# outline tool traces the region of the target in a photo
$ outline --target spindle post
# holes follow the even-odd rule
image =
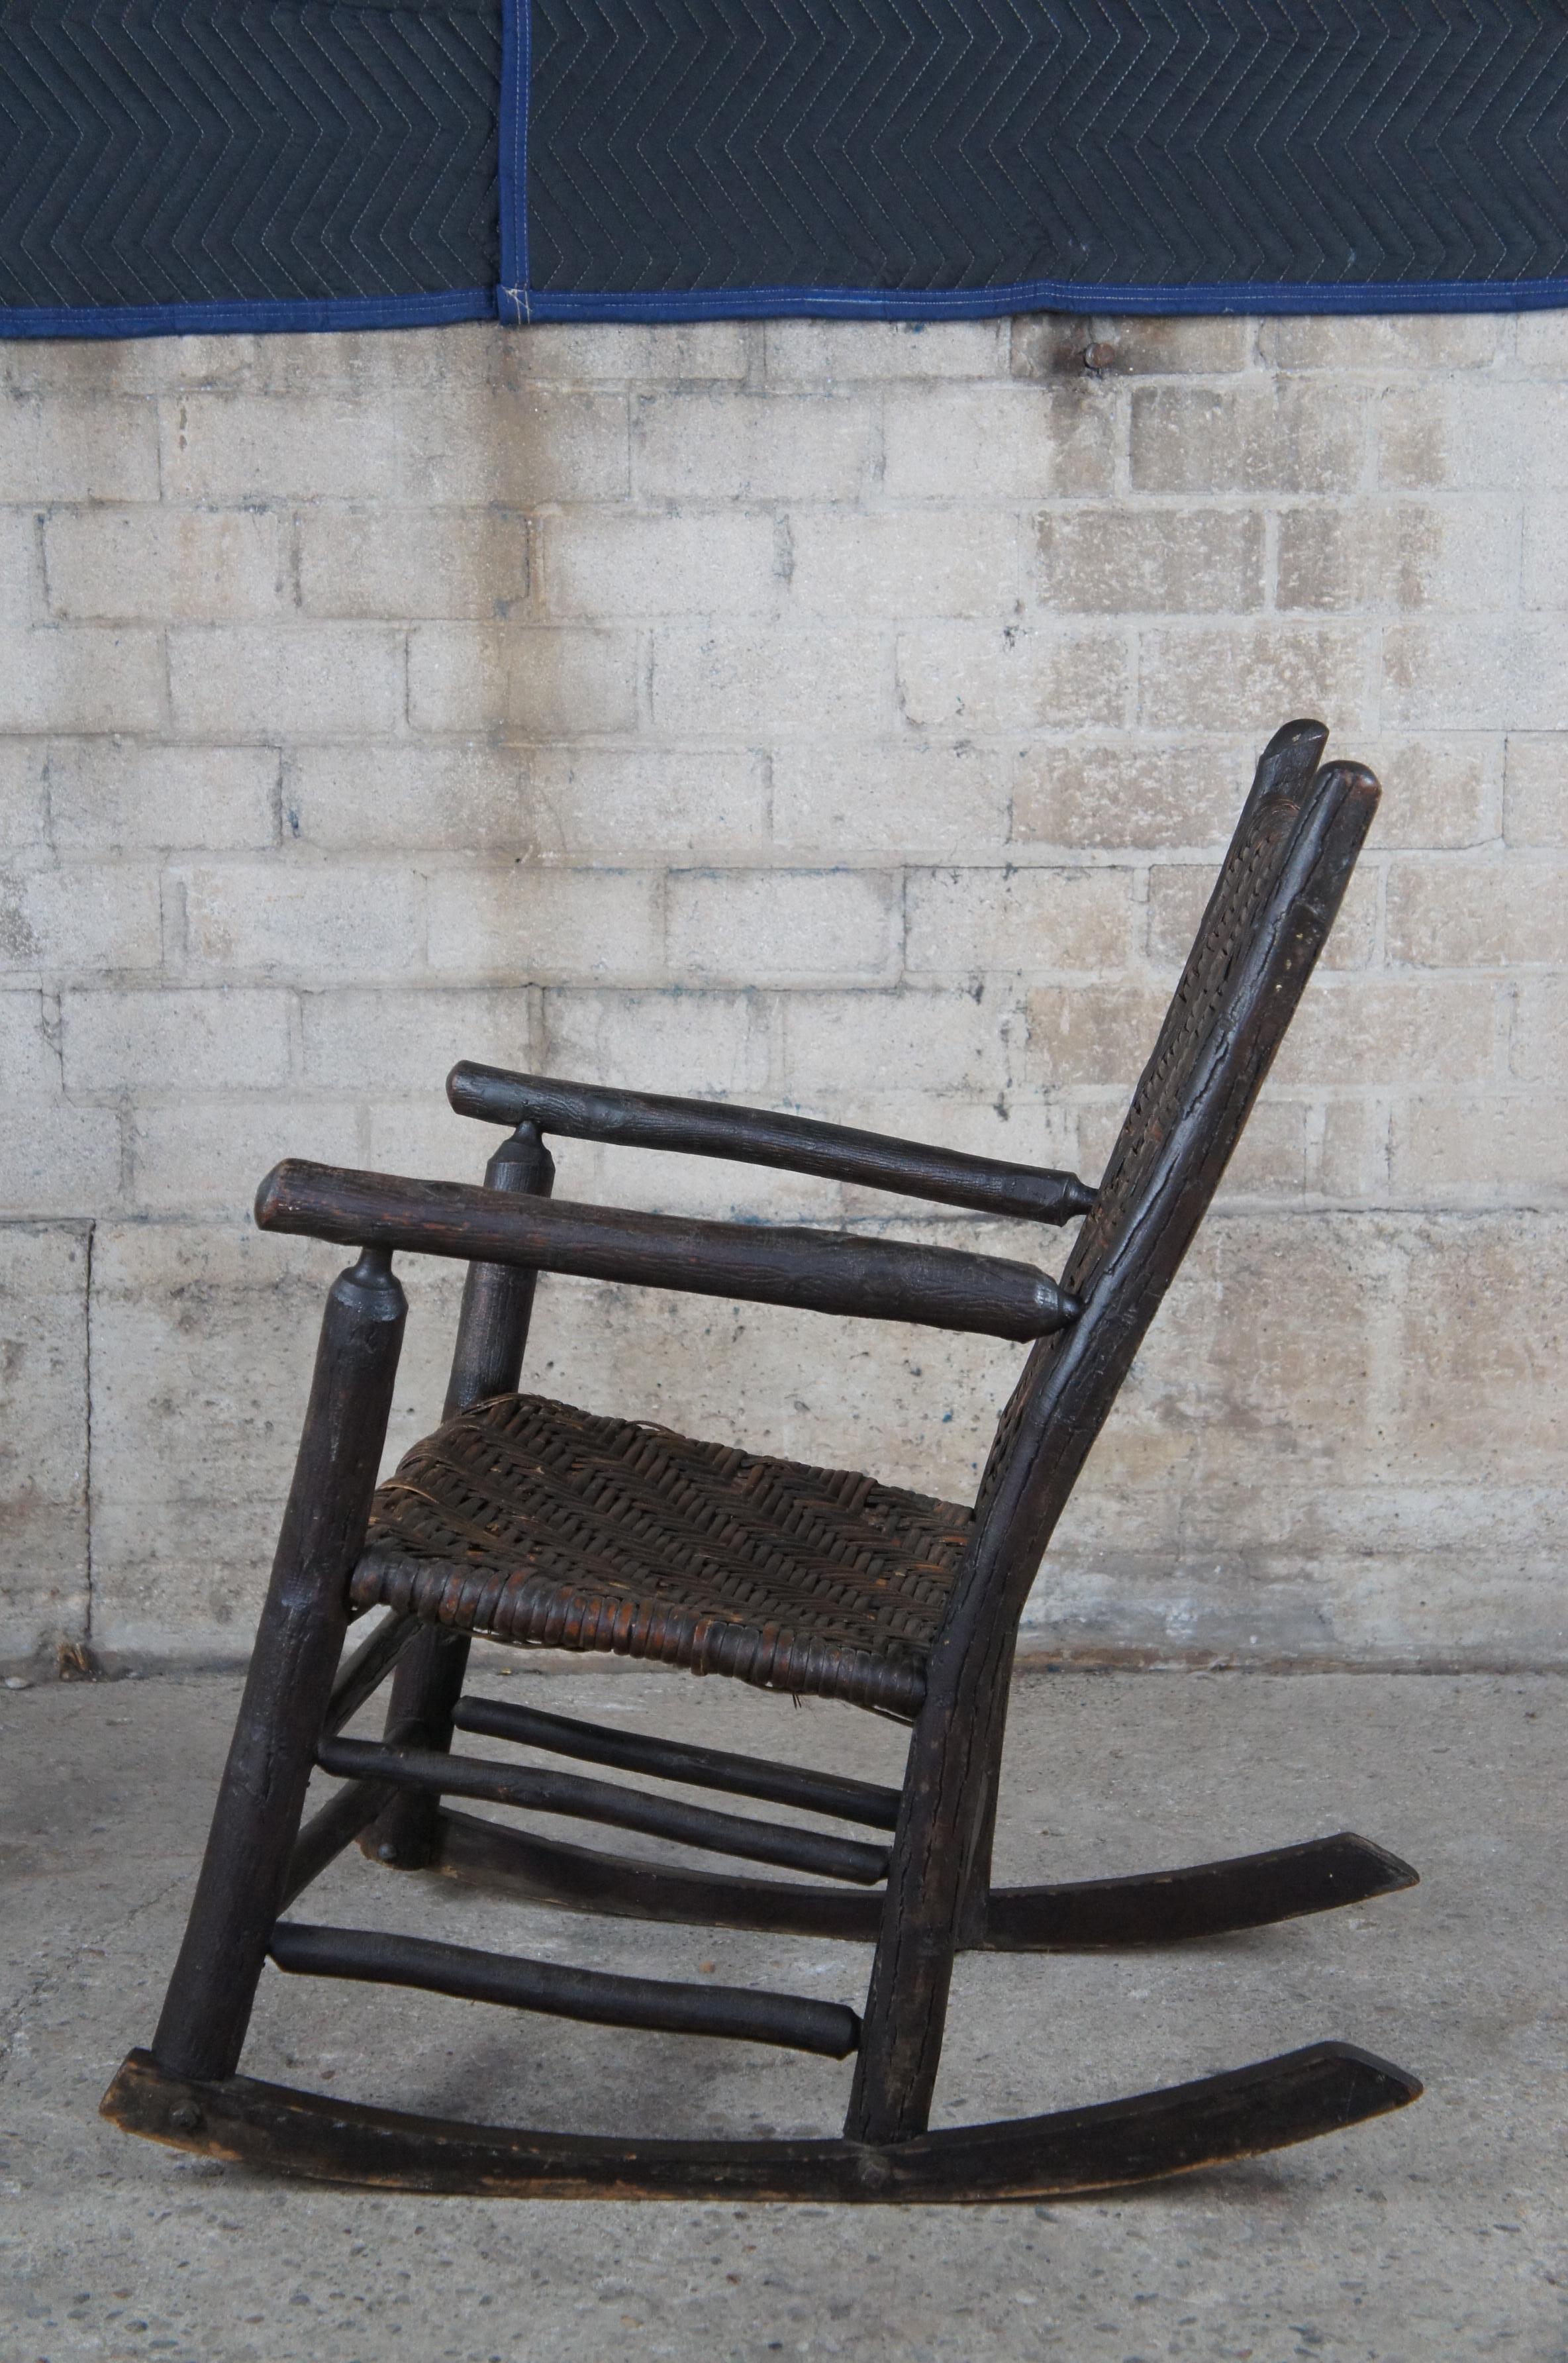
[[[406,1301],[385,1250],[367,1250],[328,1292],[306,1417],[267,1596],[192,1912],[152,2048],[160,2066],[179,2076],[202,2080],[228,2077],[237,2065],[258,1980],[279,1911],[320,1733],[348,1621],[348,1579],[362,1546],[387,1428],[406,1314]]]
[[[535,1270],[474,1261],[469,1265],[443,1416],[444,1420],[492,1395],[516,1390],[526,1344],[537,1277]],[[430,1626],[420,1632],[403,1653],[394,1673],[387,1714],[386,1733],[417,1731],[424,1747],[440,1752],[450,1748],[453,1712],[461,1692],[470,1648],[469,1636]],[[365,1852],[392,1868],[427,1868],[436,1852],[440,1809],[438,1797],[403,1792],[393,1799],[360,1842]],[[497,1191],[549,1197],[555,1176],[554,1161],[536,1126],[525,1120],[486,1164],[485,1187]]]

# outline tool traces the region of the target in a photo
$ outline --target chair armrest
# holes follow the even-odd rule
[[[965,1252],[799,1228],[715,1223],[529,1197],[511,1198],[481,1187],[405,1179],[287,1159],[265,1178],[257,1195],[256,1220],[262,1229],[304,1234],[354,1247],[415,1251],[856,1316],[897,1320],[1026,1341],[1065,1326],[1079,1309],[1051,1280],[1027,1264]]]
[[[1074,1174],[978,1157],[786,1115],[521,1074],[462,1061],[447,1079],[449,1103],[461,1115],[510,1126],[531,1121],[545,1134],[683,1152],[801,1171],[999,1215],[1007,1214],[1060,1225],[1089,1211],[1096,1193]]]

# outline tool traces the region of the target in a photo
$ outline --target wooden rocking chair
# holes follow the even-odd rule
[[[1037,2197],[1131,2183],[1300,2140],[1404,2105],[1420,2090],[1405,2072],[1349,2045],[1323,2043],[1234,2071],[1089,2108],[931,2133],[927,2126],[955,1952],[1137,1947],[1253,1927],[1409,1886],[1412,1870],[1352,1834],[1176,1871],[1053,1886],[994,1888],[989,1862],[1016,1627],[1055,1525],[1219,1181],[1333,920],[1378,799],[1372,774],[1349,763],[1320,769],[1322,726],[1295,723],[1267,748],[1179,986],[1098,1193],[1074,1178],[788,1117],[458,1066],[447,1089],[459,1113],[513,1127],[478,1189],[284,1163],[260,1186],[259,1225],[355,1246],[359,1260],[331,1287],[295,1477],[195,1901],[152,2049],[130,2053],[102,2105],[125,2128],[192,2151],[354,2183],[490,2194],[905,2201]],[[970,1507],[584,1412],[515,1391],[539,1269],[1034,1341]],[[612,2139],[428,2119],[260,2082],[236,2072],[266,1958],[290,1972],[382,1981],[606,2024],[738,2037],[856,2059],[843,2136],[806,2139]],[[411,1937],[309,1925],[280,1915],[354,1838],[384,1864],[440,1869],[581,1911],[874,1943],[865,2014],[818,1999],[603,1974]],[[469,1636],[647,1658],[776,1690],[845,1699],[912,1725],[900,1789],[620,1731],[462,1693]],[[1059,1285],[1017,1261],[818,1232],[683,1220],[552,1202],[547,1133],[758,1162],[1051,1224],[1086,1217]],[[376,1490],[405,1310],[394,1249],[469,1259],[445,1422]],[[621,1859],[452,1809],[470,1798],[661,1835],[684,1846],[817,1875],[813,1885]],[[452,1753],[454,1731],[815,1814],[883,1835],[869,1842],[678,1803],[619,1783]],[[383,1742],[339,1735],[396,1664]],[[391,1613],[339,1667],[349,1621],[377,1606]],[[344,1785],[300,1828],[314,1766]]]

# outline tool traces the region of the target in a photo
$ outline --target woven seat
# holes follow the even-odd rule
[[[888,1487],[856,1472],[825,1470],[681,1437],[656,1425],[596,1415],[532,1394],[503,1394],[470,1409],[417,1445],[376,1494],[367,1547],[353,1577],[351,1600],[508,1642],[659,1659],[767,1687],[912,1715],[923,1699],[925,1661],[973,1526],[967,1507]]]

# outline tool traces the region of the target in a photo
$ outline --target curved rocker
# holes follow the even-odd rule
[[[1043,2199],[1125,2187],[1251,2156],[1340,2130],[1408,2104],[1421,2087],[1402,2070],[1351,2045],[1319,2044],[1236,2070],[1121,2100],[1042,2115],[938,2131],[885,2146],[840,2139],[629,2141],[474,2124],[370,2108],[239,2076],[204,2083],[170,2074],[144,2049],[129,2054],[102,2103],[102,2113],[124,2129],[187,2151],[252,2167],[280,2168],[327,2182],[485,2197],[939,2202]]]
[[[958,1952],[1149,1948],[1260,1926],[1412,1885],[1409,1867],[1353,1833],[1160,1873],[996,1890],[989,1876],[1013,1650],[1023,1605],[1078,1475],[1213,1193],[1338,908],[1377,800],[1376,782],[1355,765],[1320,769],[1322,727],[1297,723],[1267,748],[1192,953],[1100,1185],[788,1118],[458,1069],[449,1088],[459,1110],[516,1123],[477,1190],[291,1165],[258,1198],[261,1226],[358,1243],[361,1257],[331,1288],[295,1474],[204,1862],[152,2050],[130,2055],[103,2104],[114,2123],[177,2147],[339,2181],[482,2194],[957,2202],[1110,2190],[1302,2141],[1408,2103],[1416,2080],[1353,2047],[1328,2043],[1166,2091],[994,2124],[929,2130],[954,1963]],[[537,1269],[1034,1341],[970,1506],[695,1439],[517,1392]],[[856,2064],[842,2137],[780,2141],[611,2140],[406,2116],[252,2080],[237,2073],[259,1974],[269,1956],[286,1972],[378,1982],[614,2026],[781,2044]],[[841,2000],[634,1977],[281,1915],[353,1840],[384,1866],[429,1869],[579,1911],[856,1940],[875,1948],[863,2010]],[[1085,1218],[1059,1283],[1024,1264],[889,1241],[547,1204],[553,1172],[543,1128],[765,1161],[1050,1222]],[[779,1691],[836,1698],[911,1726],[898,1788],[571,1719],[462,1691],[470,1635],[628,1655]],[[392,1249],[459,1256],[469,1265],[444,1421],[377,1491],[406,1307]],[[453,1810],[452,1796],[617,1826],[833,1884],[800,1884],[616,1858]],[[454,1731],[882,1832],[877,1843],[452,1748]],[[379,1744],[344,1730],[389,1674],[392,1702]],[[378,1608],[387,1620],[339,1666],[352,1614]],[[343,1784],[302,1829],[313,1768]]]
[[[1238,1933],[1338,1908],[1416,1886],[1419,1876],[1408,1863],[1366,1839],[1348,1831],[1285,1847],[1180,1869],[1100,1880],[990,1889],[981,1932],[960,1937],[959,1950],[1072,1952],[1153,1947]],[[656,1865],[549,1838],[457,1812],[442,1811],[432,1867],[452,1878],[505,1891],[522,1899],[591,1914],[876,1943],[884,1914],[881,1896]]]

